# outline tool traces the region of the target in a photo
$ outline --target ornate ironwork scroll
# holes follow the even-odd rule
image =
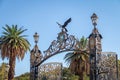
[[[72,35],[68,35],[66,31],[61,30],[60,34],[59,32],[58,35],[57,40],[53,40],[51,43],[51,44],[47,50],[45,52],[44,50],[44,55],[41,60],[36,66],[39,66],[41,64],[47,59],[54,55],[58,54],[62,52],[69,51],[74,51],[80,49],[78,48],[79,44],[78,46],[78,40]]]
[[[38,75],[39,75],[37,80],[63,80],[61,79],[62,77],[62,63],[54,62],[49,63],[43,64],[38,67]]]

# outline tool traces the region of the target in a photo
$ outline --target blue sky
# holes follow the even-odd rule
[[[110,51],[115,52],[117,53],[119,58],[120,58],[120,53],[119,55],[120,47],[120,36],[119,38],[120,32],[120,0],[0,0],[0,36],[3,30],[2,27],[6,25],[4,24],[13,25],[11,24],[16,24],[20,27],[24,26],[24,29],[28,29],[24,34],[28,35],[27,39],[30,41],[31,45],[31,50],[34,46],[34,41],[33,36],[36,31],[39,35],[39,41],[38,46],[39,44],[39,48],[42,52],[44,51],[49,47],[50,43],[54,40],[56,40],[57,35],[60,31],[60,29],[56,22],[63,24],[65,20],[66,20],[70,17],[72,18],[72,22],[67,26],[68,32],[69,34],[74,35],[78,38],[80,38],[83,36],[88,37],[90,33],[91,33],[93,28],[90,17],[94,13],[96,13],[99,18],[97,27],[99,30],[99,31],[103,37],[102,42],[102,48],[103,52],[106,51]],[[30,68],[29,69],[30,65],[29,61],[30,59],[30,55],[28,51],[27,53],[29,54],[26,54],[23,61],[16,61],[16,72],[15,74],[16,76],[26,72],[29,72]],[[52,62],[56,61],[63,62],[64,66],[65,64],[63,58],[65,54],[66,53],[62,53],[62,54],[57,55],[47,60],[48,61]],[[3,62],[0,58],[0,63],[2,63]],[[4,60],[4,62],[9,62],[8,61],[8,60]]]

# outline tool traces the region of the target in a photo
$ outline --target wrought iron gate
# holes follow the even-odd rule
[[[97,64],[97,80],[118,80],[118,66],[117,63],[118,65],[117,61],[118,59],[117,58],[117,54],[113,52],[102,52],[98,63]]]
[[[58,23],[58,24],[61,28],[61,32],[59,33],[58,34],[57,39],[52,41],[50,46],[49,47],[46,51],[45,50],[43,55],[40,50],[39,51],[37,44],[37,40],[36,42],[35,40],[36,44],[34,48],[31,52],[30,65],[30,80],[42,80],[42,79],[46,80],[45,78],[46,78],[45,76],[47,76],[47,78],[47,79],[48,80],[48,78],[51,80],[57,79],[56,78],[55,76],[59,77],[60,75],[60,71],[53,76],[48,73],[51,72],[57,69],[58,66],[59,70],[61,69],[61,64],[54,64],[56,63],[49,64],[45,64],[43,65],[41,64],[49,58],[53,56],[62,52],[71,51],[85,51],[86,53],[90,53],[90,57],[93,57],[91,58],[90,59],[90,73],[93,73],[89,75],[93,77],[91,77],[90,80],[117,80],[118,78],[118,73],[117,58],[117,54],[108,52],[103,53],[102,51],[101,44],[101,39],[99,39],[101,35],[99,34],[98,33],[99,37],[96,35],[97,30],[96,27],[97,24],[95,20],[94,22],[96,15],[94,14],[93,13],[92,20],[94,26],[95,24],[94,29],[92,34],[93,36],[93,38],[89,38],[88,43],[89,46],[91,43],[91,47],[87,46],[85,50],[80,50],[79,47],[79,40],[74,37],[76,36],[70,35],[66,32],[68,32],[66,28],[67,24],[71,21],[71,18],[70,18],[62,25]],[[34,37],[38,37],[37,33]],[[60,78],[58,78],[58,80],[62,79]],[[95,46],[92,45],[95,43]],[[93,40],[95,40],[95,41],[94,43]],[[55,66],[55,69],[51,69],[54,68]],[[97,41],[98,39],[98,42],[96,42]],[[55,77],[52,79],[51,78]],[[46,68],[47,67],[49,68]]]
[[[38,75],[39,75],[37,80],[62,80],[62,63],[54,62],[49,63],[43,64],[38,67]]]
[[[45,53],[43,55],[41,52],[38,48],[37,43],[34,48],[31,52],[31,56],[30,63],[31,64],[30,67],[30,74],[31,72],[30,76],[30,80],[34,80],[41,79],[40,77],[42,76],[40,74],[42,69],[44,69],[43,66],[40,65],[49,58],[55,55],[63,52],[72,51],[81,51],[79,48],[79,40],[74,37],[76,36],[70,35],[67,33],[67,30],[64,26],[63,28],[62,26],[61,31],[62,32],[58,33],[57,40],[53,40],[51,43],[51,44],[47,50],[43,52]],[[70,20],[72,18],[69,18],[65,23],[66,25],[66,22]],[[38,36],[37,33],[33,36],[36,37]],[[85,51],[87,50],[82,50]]]

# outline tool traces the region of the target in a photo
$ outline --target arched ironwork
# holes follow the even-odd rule
[[[31,52],[31,56],[33,55],[33,60],[32,57],[31,58],[31,62],[30,60],[31,64],[30,71],[31,73],[30,75],[31,79],[29,80],[34,80],[39,79],[37,78],[41,76],[38,74],[40,74],[39,70],[41,70],[41,66],[43,62],[47,60],[49,58],[53,56],[62,52],[73,51],[82,51],[80,50],[79,49],[79,40],[74,37],[76,36],[70,35],[66,32],[68,32],[66,28],[67,24],[71,21],[71,18],[69,18],[64,24],[64,25],[59,24],[60,28],[61,28],[61,32],[59,33],[58,34],[57,39],[52,41],[48,49],[44,51],[44,54],[42,54],[40,50],[38,48],[37,43],[34,48]],[[38,36],[36,36],[34,37],[37,38],[38,41]]]
[[[79,51],[80,51],[79,48],[78,40],[72,35],[68,35],[67,32],[63,31],[62,31],[59,33],[58,34],[57,40],[53,40],[51,43],[51,44],[47,50],[45,52],[44,50],[44,55],[41,59],[40,62],[35,66],[38,66],[44,62],[46,60],[52,56],[53,56],[62,52],[71,51],[76,51],[74,50]]]
[[[80,51],[79,48],[79,40],[74,37],[76,36],[70,35],[67,33],[68,31],[66,28],[67,25],[69,25],[67,24],[71,22],[71,18],[70,18],[66,21],[64,21],[66,22],[62,25],[57,22],[57,23],[60,27],[61,28],[61,32],[59,34],[58,32],[57,40],[53,40],[50,45],[48,49],[45,51],[43,52],[45,53],[40,55],[42,56],[41,59],[35,66],[36,67],[40,65],[46,60],[51,57],[62,52],[71,51]]]

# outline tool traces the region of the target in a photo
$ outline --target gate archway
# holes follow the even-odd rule
[[[52,41],[49,47],[46,51],[42,52],[45,54],[42,54],[40,50],[39,50],[37,45],[37,41],[35,41],[36,43],[35,47],[34,48],[31,52],[30,65],[30,74],[31,72],[30,76],[30,80],[36,80],[39,76],[38,74],[39,66],[45,61],[49,58],[57,54],[59,54],[63,52],[72,51],[82,51],[80,50],[79,49],[79,40],[74,37],[76,36],[70,35],[66,32],[68,32],[66,28],[67,24],[71,21],[71,18],[70,18],[63,24],[65,25],[62,25],[58,23],[58,24],[61,28],[61,32],[58,33],[57,39]],[[36,32],[34,36],[35,39],[36,40],[38,36],[38,35]],[[84,51],[86,51],[85,49]]]

